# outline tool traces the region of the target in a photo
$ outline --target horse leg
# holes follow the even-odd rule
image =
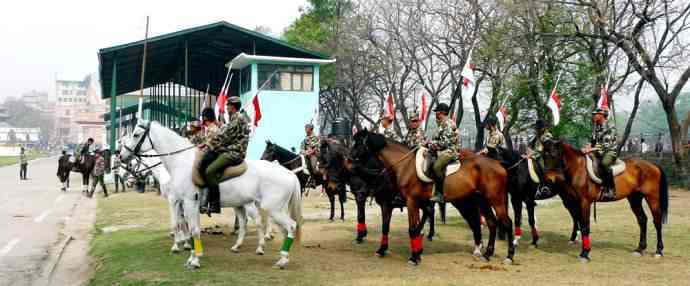
[[[407,262],[411,265],[418,265],[421,261],[421,255],[423,252],[423,242],[420,231],[420,227],[419,206],[417,201],[411,198],[407,198],[408,222],[408,229],[410,241],[411,251],[411,255]]]
[[[231,235],[237,235],[239,231],[240,228],[239,223],[239,219],[237,213],[235,213],[235,215],[233,227],[233,232],[232,230]]]
[[[508,236],[506,240],[508,247],[507,258],[502,262],[505,264],[512,264],[514,257],[515,251],[515,247],[513,243],[514,237],[513,238],[512,222],[508,214],[507,203],[505,194],[500,194],[500,192],[493,192],[489,197],[488,203],[492,205],[495,212],[496,217],[498,220],[499,227],[503,229]],[[487,210],[486,206],[482,209],[486,212],[485,215],[492,215],[490,207]],[[493,246],[490,236],[490,247],[494,247]],[[487,224],[489,223],[487,218]]]
[[[651,196],[646,196],[645,198],[652,214],[654,225],[656,230],[657,242],[657,249],[655,255],[656,258],[660,258],[663,257],[663,252],[664,248],[662,234],[662,225],[663,221],[662,217],[662,213],[660,205],[660,201],[657,199],[655,200],[649,197]]]
[[[201,234],[200,221],[199,204],[198,200],[186,198],[183,202],[183,206],[184,216],[191,235],[189,240],[192,247],[189,257],[185,265],[188,268],[200,268],[200,263],[199,259],[203,254],[203,246],[200,238]]]
[[[643,256],[645,250],[647,246],[646,238],[647,230],[647,217],[643,209],[642,202],[643,196],[639,193],[634,193],[627,197],[629,203],[638,223],[640,230],[640,238],[639,243],[637,249],[634,250],[633,255],[639,257]]]
[[[579,257],[580,261],[584,263],[588,262],[591,260],[589,256],[591,249],[590,226],[590,220],[591,202],[586,199],[582,199],[580,206],[580,223],[582,239],[582,251]]]
[[[446,202],[439,202],[438,205],[439,205],[439,209],[440,213],[441,223],[445,225],[446,223]]]
[[[382,220],[382,234],[379,248],[376,252],[375,255],[379,257],[384,257],[386,254],[389,247],[389,240],[390,224],[393,210],[391,206],[387,203],[381,204]]]
[[[475,248],[473,252],[473,256],[477,257],[481,257],[482,243],[482,235],[481,230],[480,215],[474,198],[469,198],[459,201],[455,201],[451,204],[458,210],[461,215],[469,225],[472,231],[475,245]]]
[[[170,199],[169,198],[168,202],[170,217],[170,221],[171,233],[173,237],[173,244],[171,248],[171,253],[178,253],[179,251],[178,241],[179,237],[178,220],[177,221],[178,215],[175,206],[174,200]]]
[[[488,262],[494,254],[495,250],[495,244],[497,233],[496,217],[495,216],[488,201],[482,197],[478,199],[480,212],[484,218],[488,229],[489,229],[489,239],[486,250],[481,258],[483,262]]]
[[[535,204],[534,200],[529,199],[526,203],[526,207],[528,214],[528,222],[530,226],[531,230],[532,240],[531,244],[535,247],[537,247],[539,238],[539,234],[536,226],[535,213]],[[516,236],[518,232],[516,228]]]
[[[564,196],[561,196],[562,202],[564,206],[570,215],[573,222],[573,225],[570,238],[568,243],[572,245],[577,244],[578,240],[578,233],[580,229],[579,224],[579,214],[580,216],[579,206],[570,199]]]
[[[330,214],[329,221],[334,221],[335,202],[335,194],[332,194],[327,191],[327,194],[330,205]]]
[[[344,221],[344,205],[346,198],[346,193],[344,190],[339,193],[339,200],[341,209],[341,213],[340,217],[341,221]]]
[[[289,251],[293,242],[295,238],[295,234],[297,226],[297,222],[293,221],[285,212],[276,209],[270,211],[271,216],[276,224],[278,224],[283,230],[286,235],[281,248],[281,258],[273,265],[277,268],[284,269],[288,265],[289,261]]]
[[[433,237],[436,235],[435,230],[435,203],[431,202],[433,203],[426,204],[422,210],[423,210],[423,219],[428,216],[429,222],[429,233],[427,236],[427,240],[429,241],[433,241]],[[426,222],[422,222],[422,228],[425,223]]]
[[[364,239],[367,235],[367,230],[365,217],[366,205],[365,207],[366,201],[366,195],[356,194],[357,220],[357,224],[356,228],[357,232],[356,241],[358,243],[362,243]]]
[[[521,228],[522,210],[522,197],[511,193],[511,204],[513,208],[514,216],[514,225],[515,229],[514,231],[515,239],[513,243],[516,247],[519,245],[519,241],[521,237],[522,232]]]
[[[265,240],[264,231],[264,222],[263,218],[259,214],[257,209],[253,204],[245,207],[246,215],[250,218],[255,222],[257,230],[258,245],[255,253],[258,255],[263,255],[264,253]]]
[[[235,245],[231,247],[231,251],[236,253],[239,252],[239,249],[243,243],[246,234],[247,216],[246,210],[245,207],[235,207],[234,209],[236,217],[238,218],[239,222],[239,233],[236,240]]]

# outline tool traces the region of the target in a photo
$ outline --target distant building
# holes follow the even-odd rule
[[[17,128],[10,125],[7,121],[10,117],[5,107],[0,106],[0,156],[13,156],[18,154],[20,146],[29,147],[34,147],[38,145],[40,140],[40,128]]]
[[[98,116],[106,111],[106,107],[99,94],[100,89],[98,81],[94,75],[87,75],[83,81],[60,80],[56,80],[55,85],[55,118],[56,122],[55,127],[55,144],[60,145],[83,142],[88,138],[93,138],[98,142],[104,142],[105,132],[104,121]]]
[[[54,112],[54,102],[51,101],[47,92],[41,92],[33,90],[32,91],[22,94],[21,99],[27,106],[42,113],[50,113]]]

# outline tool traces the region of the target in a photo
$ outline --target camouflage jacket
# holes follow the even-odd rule
[[[319,151],[319,147],[320,141],[318,136],[312,134],[305,137],[301,144],[300,150],[301,154],[306,155],[308,151],[313,150],[314,152],[318,152]]]
[[[416,128],[418,129],[410,129],[406,135],[403,141],[404,144],[411,148],[414,148],[423,144],[425,139],[420,129]]]
[[[95,158],[94,168],[93,169],[91,174],[93,175],[91,176],[100,176],[104,175],[105,171],[105,160],[103,156],[101,155],[97,155]]]
[[[607,123],[600,125],[596,124],[594,128],[591,144],[594,148],[598,149],[597,154],[601,155],[608,152],[615,151],[617,142],[616,135],[616,131],[615,127],[609,125]]]
[[[249,133],[248,126],[243,117],[238,113],[234,113],[229,117],[229,122],[224,125],[214,132],[209,132],[207,143],[210,149],[223,155],[231,161],[240,161],[245,159],[249,138]]]
[[[546,141],[553,139],[553,135],[551,134],[549,130],[545,130],[541,135],[541,136],[538,135],[534,137],[530,143],[529,147],[533,152],[532,158],[540,158],[542,154],[543,150],[543,143]]]
[[[198,132],[190,135],[189,138],[192,144],[197,145],[199,145],[205,143],[205,138],[203,134],[204,133],[200,131]]]
[[[505,141],[503,134],[497,129],[493,130],[491,130],[485,142],[485,147],[494,149],[503,146]]]
[[[20,165],[21,164],[26,164],[28,163],[28,159],[26,153],[20,153],[19,158]]]
[[[385,127],[381,126],[378,132],[386,137],[386,138],[398,141],[399,139],[397,135],[394,130],[394,128],[392,125],[387,128],[383,128]]]
[[[431,148],[436,151],[452,150],[454,155],[458,153],[459,147],[459,137],[457,129],[454,123],[448,119],[445,120],[438,123],[436,134],[432,137],[431,142]]]

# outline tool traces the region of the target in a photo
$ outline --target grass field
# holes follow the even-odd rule
[[[293,248],[291,263],[286,270],[271,269],[272,264],[277,260],[281,239],[269,242],[264,256],[256,256],[253,251],[257,245],[254,225],[250,223],[249,232],[241,253],[235,254],[229,251],[235,236],[228,236],[231,209],[225,209],[223,218],[210,220],[204,217],[203,226],[222,225],[225,235],[201,235],[206,250],[199,270],[187,270],[182,267],[189,253],[169,254],[171,240],[168,236],[168,218],[166,201],[152,193],[141,194],[133,193],[117,194],[99,202],[95,235],[91,252],[97,262],[95,274],[90,285],[565,285],[690,285],[690,191],[672,190],[669,223],[664,230],[665,258],[653,259],[656,239],[651,221],[648,226],[648,253],[642,258],[632,257],[631,252],[637,245],[639,230],[626,201],[598,205],[598,222],[592,225],[592,262],[584,265],[576,260],[580,247],[567,244],[572,222],[559,201],[542,202],[537,209],[538,225],[542,238],[539,248],[528,247],[530,234],[526,231],[517,252],[514,266],[505,266],[500,263],[506,252],[505,241],[497,242],[497,255],[490,263],[482,263],[471,256],[472,242],[470,230],[454,209],[449,207],[449,222],[438,229],[440,237],[432,242],[424,242],[425,255],[419,267],[407,266],[408,247],[406,215],[395,212],[390,236],[391,254],[383,259],[374,257],[380,234],[380,219],[375,205],[368,212],[369,238],[362,244],[354,244],[354,205],[352,201],[347,202],[346,222],[329,222],[324,218],[329,210],[326,197],[312,196],[304,201],[305,222],[301,248]],[[135,225],[140,227],[108,233],[101,232],[102,227]],[[485,229],[484,238],[489,237]]]
[[[16,164],[20,163],[19,162],[19,156],[0,156],[0,167],[2,166],[6,166]],[[31,160],[43,157],[47,156],[46,155],[45,153],[35,152],[29,152],[27,155],[28,159]],[[29,164],[31,163],[30,161]]]

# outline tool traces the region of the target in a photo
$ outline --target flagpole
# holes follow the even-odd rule
[[[262,84],[253,97],[256,96],[258,96],[260,93],[264,88],[269,81],[277,74],[278,70],[277,70],[270,74],[269,76]],[[247,109],[243,106],[240,110],[241,111]]]
[[[144,47],[142,61],[142,68],[140,80],[140,85],[139,104],[137,113],[137,117],[138,119],[142,119],[143,113],[142,115],[143,109],[143,100],[144,94],[143,94],[145,74],[146,67],[147,47],[148,42],[149,20],[149,16],[147,16],[146,19],[146,26],[144,43]]]

